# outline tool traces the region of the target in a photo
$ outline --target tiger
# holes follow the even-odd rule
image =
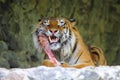
[[[49,44],[50,48],[57,59],[60,63],[60,65],[59,66],[66,67],[81,68],[89,66],[93,66],[106,65],[106,60],[103,53],[101,49],[94,46],[92,46],[88,47],[84,42],[80,34],[78,29],[75,25],[76,22],[75,19],[69,19],[61,17],[50,17],[48,18],[44,18],[40,20],[39,21],[35,28],[35,30],[33,32],[33,40],[35,47],[38,51],[40,53],[44,53],[43,47],[40,44],[38,37],[40,34],[44,34],[48,39]],[[42,65],[49,67],[53,67],[57,66],[52,62],[51,62],[46,54],[44,56],[44,61],[43,59]]]
[[[107,65],[107,63],[105,59],[105,57],[103,51],[99,48],[95,46],[91,45],[87,48],[89,48],[90,54],[93,61],[95,65],[96,66],[103,65]]]

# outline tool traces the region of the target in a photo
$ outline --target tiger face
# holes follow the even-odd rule
[[[40,21],[37,27],[36,31],[36,35],[38,36],[42,34],[44,34],[48,39],[51,50],[57,50],[61,49],[61,46],[68,41],[71,36],[70,32],[67,26],[69,26],[70,29],[70,21],[67,20],[63,18],[47,18],[49,19],[44,19]]]

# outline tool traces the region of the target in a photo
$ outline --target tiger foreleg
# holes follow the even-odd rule
[[[42,65],[49,67],[55,67],[56,66],[52,61],[48,60],[44,60],[42,63]]]
[[[94,64],[86,63],[78,64],[72,65],[70,65],[64,62],[65,63],[61,63],[61,66],[67,68],[81,68],[89,66],[95,66]]]
[[[81,68],[89,66],[92,66],[90,65],[95,66],[92,64],[88,63],[84,63],[80,64],[70,65],[65,62],[61,62],[61,64],[59,65],[54,64],[52,61],[48,60],[44,60],[42,63],[42,65],[49,67],[51,67],[60,66],[66,68]]]
[[[42,63],[42,65],[49,67],[61,66],[62,67],[73,67],[71,66],[64,62],[64,64],[62,61],[60,65],[55,65],[52,61],[48,60],[44,60]]]

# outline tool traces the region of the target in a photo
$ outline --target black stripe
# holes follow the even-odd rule
[[[74,52],[76,49],[77,45],[77,41],[76,41],[71,54],[70,55],[66,60],[68,60],[69,62],[69,60],[72,56]],[[70,33],[70,35],[71,35],[71,34]]]
[[[95,52],[93,52],[90,54],[97,55],[97,56],[100,61],[100,57],[99,53]]]
[[[76,64],[80,58],[82,54],[82,51],[75,63]]]
[[[99,53],[102,53],[99,48],[96,47],[89,47],[89,50],[91,55],[97,55],[98,58],[100,60],[100,54]],[[97,50],[93,49],[96,48]],[[93,50],[93,51],[92,51]],[[98,51],[99,50],[99,51]]]
[[[77,41],[76,40],[74,47],[72,51],[73,54],[76,49],[77,45]]]

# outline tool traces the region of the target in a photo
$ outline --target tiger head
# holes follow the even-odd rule
[[[37,37],[38,36],[41,34],[44,34],[48,39],[51,50],[55,51],[61,49],[61,48],[63,45],[68,43],[71,38],[71,36],[74,36],[70,33],[72,32],[70,31],[73,26],[73,21],[75,20],[70,19],[72,20],[68,20],[64,18],[45,18],[47,19],[42,19],[38,24],[36,29],[35,30],[33,36],[34,34],[33,38],[34,36],[33,40],[34,38],[34,43],[37,48],[41,48],[40,47]]]

